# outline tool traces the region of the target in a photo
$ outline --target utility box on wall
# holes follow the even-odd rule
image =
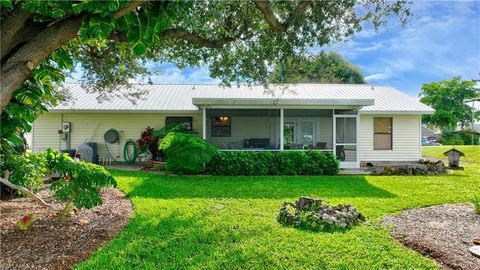
[[[61,132],[62,140],[67,141],[69,137],[71,130],[71,123],[69,122],[64,122],[62,123]]]

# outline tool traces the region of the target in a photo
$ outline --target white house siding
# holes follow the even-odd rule
[[[48,147],[66,149],[66,142],[60,139],[58,132],[61,126],[62,118],[64,122],[71,122],[71,149],[86,141],[97,142],[100,158],[105,157],[105,146],[103,136],[106,131],[111,128],[117,129],[120,133],[120,144],[109,145],[112,154],[123,159],[123,146],[127,139],[137,140],[144,129],[149,126],[157,129],[163,127],[167,116],[193,116],[193,128],[201,133],[202,129],[202,112],[182,113],[86,113],[71,112],[73,113],[48,113],[40,116],[34,123],[31,148],[34,152],[43,151]],[[421,159],[420,130],[421,115],[376,115],[360,114],[360,161],[411,161]],[[210,124],[207,120],[207,137],[208,141],[218,145],[224,142],[234,142],[242,146],[244,138],[270,138],[272,143],[278,146],[278,117],[232,117],[232,137],[221,137],[215,138],[210,136]],[[393,117],[393,150],[373,150],[373,117]],[[317,117],[316,122],[316,140],[328,142],[328,148],[331,148],[332,134],[332,119],[327,117]]]
[[[421,150],[420,131],[421,115],[370,115],[360,114],[360,161],[413,161],[421,158]],[[374,150],[374,131],[373,127],[374,117],[393,117],[393,150]]]
[[[57,131],[61,128],[62,117],[64,122],[71,122],[71,148],[75,148],[86,141],[91,142],[97,142],[100,160],[105,157],[106,149],[103,136],[106,131],[112,128],[116,129],[120,134],[120,140],[118,144],[109,145],[110,153],[121,160],[123,160],[123,148],[126,140],[131,139],[135,141],[139,138],[142,131],[148,126],[158,129],[163,127],[167,116],[192,116],[193,128],[201,133],[202,129],[202,114],[195,112],[191,114],[165,113],[160,114],[156,113],[106,113],[49,113],[42,115],[34,122],[33,137],[33,152],[43,151],[50,147],[58,149],[66,149],[66,141],[59,140],[60,136]]]

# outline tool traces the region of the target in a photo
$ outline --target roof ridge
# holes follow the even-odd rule
[[[290,83],[284,84],[272,83],[268,85],[276,85],[280,86],[285,85],[321,85],[344,86],[351,86],[380,87],[384,87],[394,89],[397,89],[393,87],[388,85],[376,84],[361,84],[355,83],[357,84],[344,83],[346,84],[338,83]],[[152,83],[154,84],[146,83],[135,83],[129,85],[136,86],[159,86],[172,85],[187,86],[185,85],[200,86],[228,86],[221,83]],[[230,87],[241,86],[264,86],[260,84],[252,84],[254,85],[232,83]],[[82,85],[82,83],[76,82],[67,82],[62,85]]]

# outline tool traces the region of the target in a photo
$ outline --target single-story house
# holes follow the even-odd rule
[[[129,139],[137,140],[144,129],[148,126],[158,129],[169,123],[182,123],[187,127],[196,130],[201,137],[224,151],[298,151],[313,149],[333,152],[339,160],[342,168],[358,168],[361,162],[393,162],[416,161],[422,157],[421,144],[421,115],[435,112],[431,108],[390,87],[369,85],[325,84],[270,85],[267,90],[262,86],[239,86],[225,87],[217,85],[191,84],[136,85],[132,88],[146,93],[135,103],[123,98],[115,98],[110,101],[98,102],[95,94],[87,93],[80,84],[66,84],[73,97],[69,103],[56,106],[36,120],[33,127],[31,147],[33,151],[42,151],[49,147],[60,149],[73,148],[85,142],[97,142],[100,161],[105,158],[107,146],[113,156],[122,161],[124,143]],[[104,140],[104,132],[113,128],[120,133],[119,143],[107,145]]]

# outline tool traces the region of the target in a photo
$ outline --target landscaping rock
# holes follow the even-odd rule
[[[406,165],[386,166],[378,166],[371,169],[373,175],[427,175],[442,174],[446,174],[447,170],[444,164],[441,160],[435,162],[430,160],[419,160],[418,163]]]
[[[285,202],[281,208],[278,218],[278,221],[283,224],[295,227],[301,227],[316,230],[325,230],[344,229],[357,224],[365,220],[364,216],[358,212],[356,210],[353,206],[346,204],[340,204],[336,206],[329,205],[328,203],[318,198],[300,197],[295,203],[289,202]]]

